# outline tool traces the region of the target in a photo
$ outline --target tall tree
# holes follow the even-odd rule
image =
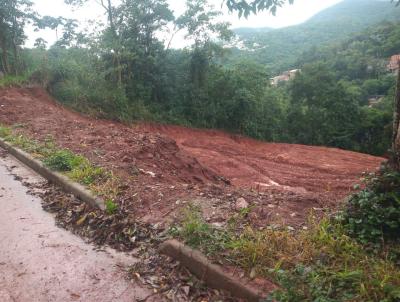
[[[177,18],[176,23],[177,28],[186,30],[185,39],[192,42],[191,75],[192,82],[197,88],[204,85],[209,64],[214,55],[221,53],[222,49],[215,41],[216,40],[228,41],[232,38],[233,34],[229,28],[230,24],[225,22],[219,22],[218,18],[222,13],[209,4],[207,0],[186,0],[186,10],[183,15]]]
[[[115,68],[117,76],[117,80],[118,86],[122,86],[122,77],[121,54],[121,42],[119,34],[116,28],[115,13],[116,7],[113,5],[111,0],[94,0],[94,2],[101,6],[104,10],[107,16],[108,24],[110,26],[106,29],[106,33],[109,37],[110,41],[109,45],[111,46],[111,51],[113,55]],[[64,0],[65,3],[75,6],[80,6],[92,0]]]
[[[24,34],[24,30],[25,24],[31,21],[35,18],[35,14],[31,11],[32,2],[28,0],[0,0],[0,39],[1,61],[1,65],[4,73],[9,74],[11,73],[18,74],[20,67],[19,48],[24,42],[26,38]],[[9,54],[12,54],[12,62],[11,62]]]

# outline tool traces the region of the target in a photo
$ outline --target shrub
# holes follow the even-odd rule
[[[400,237],[400,173],[386,169],[381,172],[380,175],[375,175],[370,178],[365,189],[352,196],[344,212],[340,217],[343,223],[350,235],[356,238],[365,244],[371,243],[375,245],[390,241],[398,241]]]

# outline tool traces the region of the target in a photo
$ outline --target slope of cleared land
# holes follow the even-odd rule
[[[209,222],[222,224],[234,213],[237,199],[243,197],[249,204],[251,209],[247,218],[253,225],[261,227],[274,221],[300,226],[304,221],[310,209],[321,211],[337,207],[340,200],[350,193],[354,184],[358,182],[363,172],[377,170],[383,158],[331,148],[259,142],[255,140],[218,131],[189,129],[184,127],[147,124],[130,126],[115,122],[96,119],[84,116],[60,106],[41,88],[11,88],[0,90],[0,123],[11,126],[17,131],[37,140],[44,140],[50,137],[61,147],[83,154],[95,163],[110,169],[123,181],[117,201],[121,207],[144,221],[156,223],[171,222],[182,207],[191,202],[200,206]]]

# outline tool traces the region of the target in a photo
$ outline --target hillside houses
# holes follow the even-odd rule
[[[387,66],[387,70],[393,73],[397,73],[399,69],[400,58],[400,54],[396,54],[398,55],[394,55],[391,57]]]
[[[302,71],[299,69],[294,69],[292,70],[283,72],[281,75],[271,78],[270,77],[270,82],[272,86],[276,86],[280,83],[282,82],[286,82],[294,78],[295,78],[296,74]]]

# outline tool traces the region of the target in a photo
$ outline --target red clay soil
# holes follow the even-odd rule
[[[218,131],[189,129],[184,127],[147,124],[132,126],[86,117],[61,107],[41,88],[21,89],[12,88],[0,90],[0,123],[12,126],[35,139],[43,140],[50,134],[59,146],[87,156],[94,162],[113,170],[124,182],[118,202],[123,207],[145,221],[156,222],[167,222],[189,201],[199,205],[210,222],[221,224],[235,213],[235,202],[240,197],[246,198],[252,209],[247,219],[254,225],[261,227],[276,220],[296,226],[301,225],[312,208],[316,211],[335,208],[340,200],[350,193],[364,171],[375,171],[384,159],[368,155],[331,148],[284,144],[267,143]]]

